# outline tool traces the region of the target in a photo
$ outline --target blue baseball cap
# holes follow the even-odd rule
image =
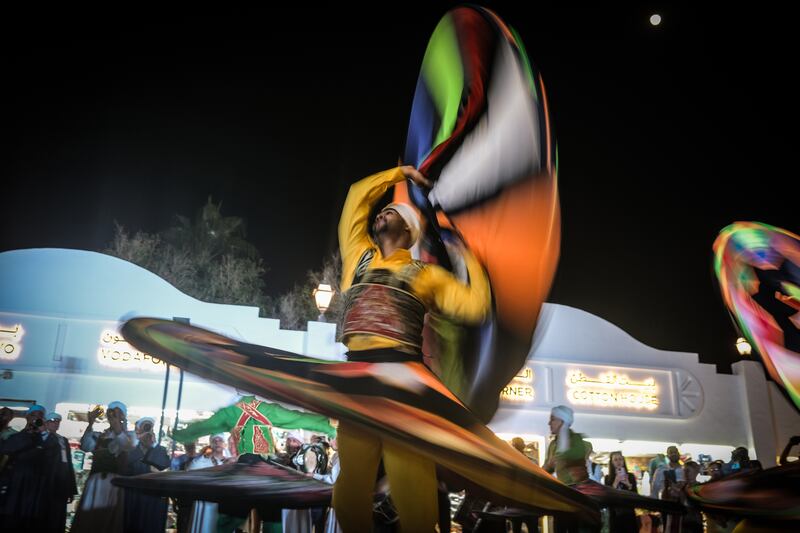
[[[37,411],[41,411],[43,414],[46,413],[46,409],[42,406],[37,404],[33,404],[35,405],[30,406],[26,414],[27,415]]]
[[[110,410],[116,408],[120,409],[125,417],[127,417],[127,409],[126,405],[119,401],[113,401],[108,404],[107,409],[108,410]]]

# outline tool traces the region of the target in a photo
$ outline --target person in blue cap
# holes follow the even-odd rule
[[[168,503],[165,497],[161,496],[144,494],[137,491],[125,489],[125,505],[124,528],[125,533],[159,533],[165,531],[167,519]],[[131,476],[164,470],[169,467],[170,459],[166,448],[158,444],[154,429],[155,425],[155,419],[148,417],[143,417],[136,421],[135,430],[138,443],[128,454],[127,461],[123,474],[127,476]]]
[[[86,452],[93,452],[92,468],[81,498],[71,532],[76,533],[95,533],[99,531],[114,533],[123,531],[124,513],[124,492],[112,484],[112,480],[117,476],[122,474],[126,466],[128,453],[134,449],[137,443],[135,433],[127,429],[127,407],[121,402],[115,401],[108,404],[105,415],[110,426],[104,432],[93,431],[94,424],[101,413],[101,409],[95,409],[87,413],[89,424],[81,438],[81,449]]]
[[[3,532],[26,531],[47,531],[43,509],[49,495],[43,482],[45,472],[44,449],[46,430],[44,421],[46,409],[39,404],[30,406],[25,415],[27,423],[23,430],[10,436],[0,444],[0,453],[8,457],[6,466],[3,473],[3,482],[5,493],[0,501],[0,528]]]
[[[50,495],[42,511],[47,524],[47,531],[58,532],[64,532],[66,521],[66,505],[71,502],[77,492],[77,488],[70,446],[68,439],[58,433],[62,419],[61,415],[55,412],[51,412],[45,418],[46,431],[43,435],[45,453],[44,457],[45,465],[45,479]]]

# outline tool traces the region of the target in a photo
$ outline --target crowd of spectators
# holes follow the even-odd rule
[[[696,460],[681,453],[677,446],[671,446],[651,459],[647,465],[631,470],[621,450],[609,453],[605,467],[596,463],[597,457],[590,442],[583,435],[572,430],[575,415],[569,407],[559,406],[552,409],[548,425],[551,435],[543,465],[544,469],[566,484],[575,486],[590,481],[601,483],[616,490],[627,491],[657,499],[677,502],[686,508],[678,525],[676,516],[662,516],[658,513],[637,513],[634,508],[609,508],[611,531],[641,531],[651,525],[653,530],[694,532],[704,531],[704,522],[713,526],[715,521],[723,522],[719,530],[725,529],[724,518],[712,516],[704,516],[688,501],[687,489],[697,484],[720,480],[728,476],[762,470],[762,465],[758,460],[750,458],[748,449],[741,446],[734,449],[728,461],[720,459],[714,460],[709,456],[702,455]],[[779,464],[786,464],[791,449],[800,444],[800,436],[794,436],[788,443],[779,460]],[[509,443],[516,449],[521,451],[529,449],[529,445],[520,437],[516,437]],[[598,476],[598,470],[605,473]]]
[[[91,453],[91,468],[76,506],[73,521],[68,525],[67,506],[79,494],[69,440],[58,433],[62,417],[57,413],[48,413],[41,405],[33,405],[24,412],[25,426],[19,432],[11,426],[12,420],[20,414],[7,407],[0,408],[0,529],[3,533],[30,532],[64,532],[68,526],[70,532],[110,532],[139,533],[162,532],[169,526],[180,532],[216,530],[229,518],[217,513],[215,504],[155,496],[117,487],[111,481],[119,476],[133,476],[170,469],[182,471],[213,467],[238,461],[238,454],[233,435],[217,434],[210,436],[206,446],[190,441],[171,453],[158,442],[153,418],[141,417],[130,427],[126,405],[116,400],[105,408],[97,406],[86,414],[87,425],[75,453]],[[282,448],[270,450],[269,461],[296,470],[331,485],[339,474],[334,441],[315,436],[312,442],[306,442],[297,431],[285,435]],[[327,508],[309,511],[303,523],[316,523],[319,531],[326,523]],[[95,430],[99,419],[104,419],[103,430]],[[167,518],[170,505],[173,512],[174,524]],[[230,531],[241,524],[232,519]],[[284,531],[301,531],[291,526]]]
[[[87,413],[87,426],[80,441],[80,450],[92,453],[91,469],[80,499],[70,532],[121,531],[128,533],[165,531],[170,505],[177,517],[174,526],[178,532],[196,531],[223,526],[225,517],[217,512],[216,504],[152,496],[116,487],[111,481],[118,476],[131,476],[165,470],[191,470],[214,467],[238,461],[238,449],[233,432],[210,435],[206,446],[192,440],[172,454],[158,442],[153,418],[139,418],[130,429],[126,405],[117,401]],[[572,429],[575,413],[567,406],[558,406],[551,411],[549,426],[551,437],[541,467],[566,484],[598,483],[616,491],[626,491],[686,506],[680,525],[672,522],[671,515],[662,518],[656,513],[635,513],[633,507],[609,508],[609,521],[613,531],[638,531],[647,525],[662,531],[703,531],[704,526],[723,530],[726,526],[724,517],[703,515],[687,501],[687,487],[763,468],[758,460],[750,458],[747,447],[735,447],[728,462],[702,455],[695,459],[681,453],[675,445],[632,470],[621,450],[611,452],[608,456],[596,454],[586,437]],[[29,531],[65,531],[67,505],[79,494],[69,441],[58,433],[62,419],[59,413],[47,413],[43,406],[33,405],[24,412],[25,427],[18,432],[9,425],[15,414],[10,408],[0,408],[0,529],[4,532]],[[334,440],[317,434],[307,442],[298,431],[286,432],[279,448],[271,448],[268,459],[275,464],[294,469],[325,483],[334,484],[340,471]],[[304,511],[284,511],[282,529],[286,531],[338,531],[334,511],[321,508]],[[517,436],[509,444],[538,465],[538,449]],[[800,436],[791,438],[779,460],[784,465],[792,448],[800,443]],[[104,415],[108,427],[98,432],[94,424]]]

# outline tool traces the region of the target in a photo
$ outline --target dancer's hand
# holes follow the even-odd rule
[[[432,182],[428,180],[425,176],[414,167],[410,165],[400,166],[401,170],[405,176],[413,181],[416,185],[430,189],[432,186]]]

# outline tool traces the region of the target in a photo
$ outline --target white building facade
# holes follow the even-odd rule
[[[244,341],[329,359],[343,359],[345,348],[335,340],[335,325],[310,321],[307,332],[280,330],[278,320],[258,318],[258,308],[201,302],[186,295],[152,273],[123,260],[94,252],[58,249],[35,249],[0,252],[0,403],[17,406],[33,400],[53,410],[85,412],[86,406],[120,400],[128,404],[131,415],[158,416],[164,403],[167,418],[174,419],[180,389],[181,421],[206,416],[245,393],[186,374],[181,382],[178,370],[173,368],[166,380],[167,365],[130,347],[119,334],[119,326],[130,317],[147,316],[183,320]],[[519,435],[544,447],[550,407],[564,403],[576,411],[574,429],[587,435],[597,451],[621,450],[628,455],[654,455],[673,443],[692,456],[704,453],[726,461],[731,448],[745,445],[768,468],[792,434],[800,434],[800,416],[772,382],[767,381],[760,363],[745,360],[734,365],[732,375],[717,373],[714,366],[699,363],[697,354],[658,350],[640,343],[611,323],[581,310],[554,304],[544,305],[528,364],[502,393],[500,408],[489,426],[504,438]],[[86,425],[65,416],[64,432],[79,434]]]

